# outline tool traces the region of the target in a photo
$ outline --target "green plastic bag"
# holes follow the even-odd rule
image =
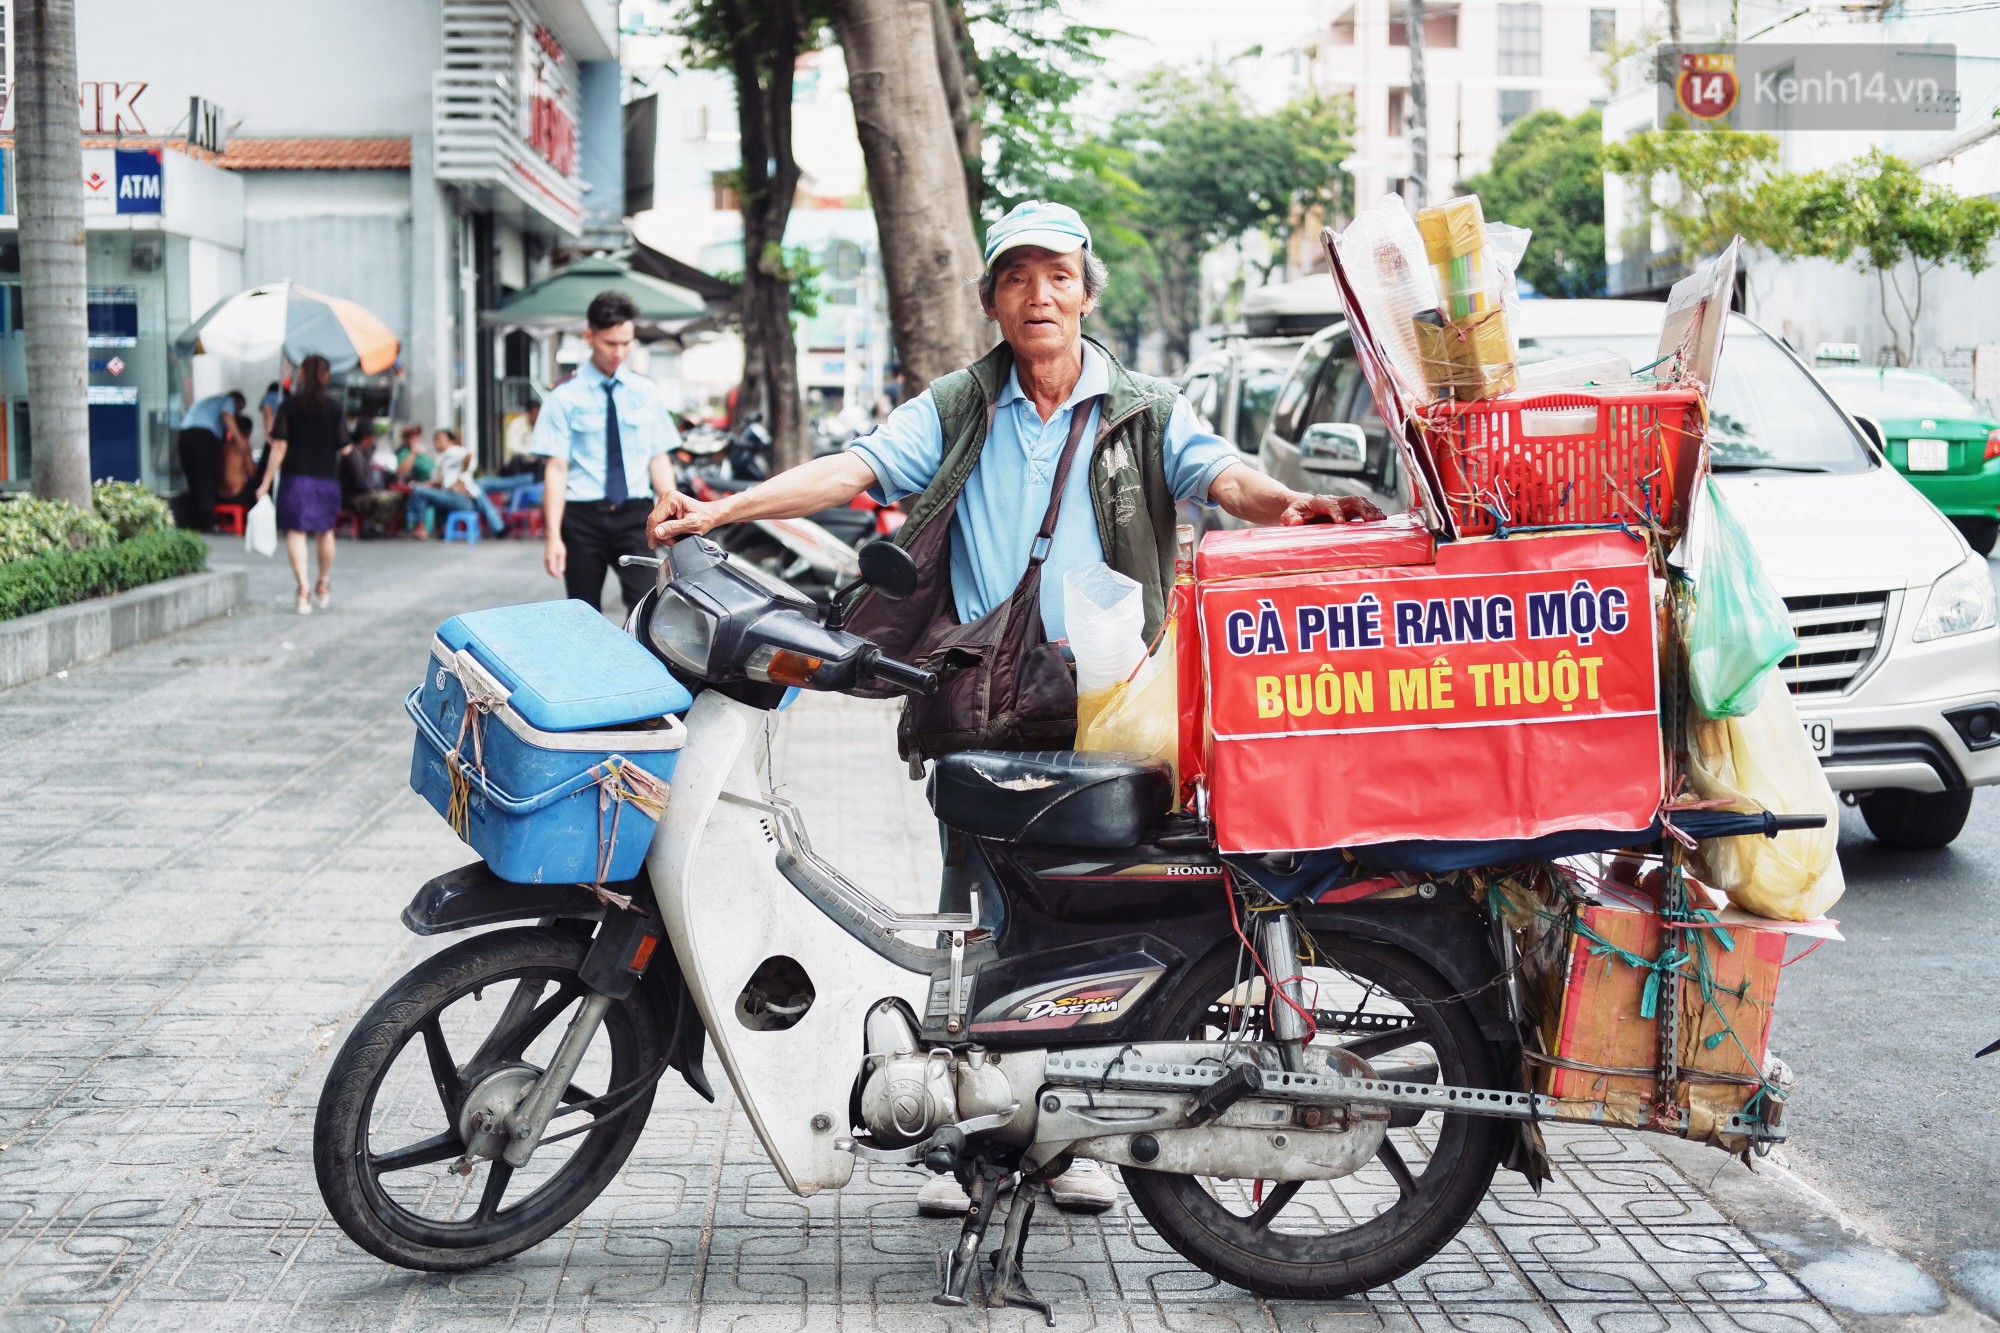
[[[1742,527],[1730,511],[1712,479],[1707,484],[1707,513],[1696,534],[1695,601],[1689,635],[1689,682],[1696,706],[1710,718],[1743,717],[1755,708],[1774,666],[1798,652],[1799,644],[1782,599],[1770,583]]]

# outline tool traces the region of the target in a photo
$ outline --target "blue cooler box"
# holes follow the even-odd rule
[[[424,683],[407,697],[406,708],[417,727],[410,782],[503,880],[527,883],[587,883],[628,879],[639,873],[657,823],[652,799],[670,779],[687,731],[676,715],[692,704],[690,693],[643,647],[581,602],[566,600],[491,609],[455,617],[438,628]],[[462,776],[460,809],[454,811],[454,768]],[[469,696],[476,707],[472,724],[465,723]]]

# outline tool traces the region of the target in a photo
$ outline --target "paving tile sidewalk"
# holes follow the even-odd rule
[[[444,825],[406,789],[410,734],[399,700],[421,670],[431,628],[452,611],[550,595],[532,546],[343,545],[332,612],[295,618],[281,566],[257,562],[252,605],[234,616],[0,696],[0,1329],[857,1329],[1035,1328],[1022,1312],[950,1312],[929,1304],[937,1255],[956,1227],[913,1217],[914,1174],[877,1170],[844,1193],[800,1200],[784,1192],[727,1095],[716,1109],[669,1084],[622,1177],[578,1222],[525,1257],[456,1278],[394,1270],[348,1244],[322,1211],[309,1164],[312,1113],[331,1051],[373,996],[438,943],[414,940],[396,918],[417,883],[466,859]],[[1033,1274],[1068,1329],[1828,1330],[1837,1321],[1639,1139],[1572,1131],[1554,1139],[1559,1179],[1539,1196],[1503,1182],[1447,1251],[1392,1288],[1336,1304],[1264,1303],[1214,1283],[1170,1252],[1128,1205],[1098,1220],[1057,1216],[1035,1233]],[[816,844],[883,894],[920,902],[936,879],[936,849],[919,788],[899,775],[882,706],[814,699],[788,721],[779,760],[812,821]]]

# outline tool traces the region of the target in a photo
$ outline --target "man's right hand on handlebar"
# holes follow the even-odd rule
[[[647,521],[648,545],[655,548],[683,537],[704,535],[720,524],[719,505],[698,500],[675,490],[658,497]]]

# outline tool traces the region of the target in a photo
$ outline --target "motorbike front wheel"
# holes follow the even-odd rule
[[[319,1102],[314,1139],[315,1172],[326,1206],[343,1231],[363,1249],[396,1265],[428,1271],[461,1271],[519,1254],[552,1235],[582,1211],[616,1176],[645,1126],[664,1045],[653,1011],[641,992],[611,1005],[534,1156],[518,1170],[499,1158],[477,1161],[466,1175],[449,1170],[465,1155],[465,1139],[483,1115],[502,1119],[541,1073],[586,991],[578,975],[590,941],[561,927],[512,928],[462,940],[415,967],[385,992],[361,1018],[334,1062]]]
[[[1218,1278],[1267,1297],[1332,1299],[1382,1286],[1425,1263],[1456,1235],[1479,1204],[1499,1162],[1505,1124],[1495,1119],[1428,1113],[1396,1116],[1373,1162],[1348,1177],[1329,1181],[1273,1182],[1212,1178],[1121,1168],[1127,1189],[1144,1217],[1179,1254]],[[1335,1046],[1368,1062],[1376,1075],[1405,1082],[1497,1087],[1493,1053],[1463,1004],[1446,1002],[1452,990],[1436,972],[1400,949],[1325,933],[1314,940],[1316,964],[1301,969],[1317,1029],[1310,1051],[1323,1055]],[[1265,1039],[1264,984],[1227,950],[1191,971],[1162,1006],[1162,1039]]]

